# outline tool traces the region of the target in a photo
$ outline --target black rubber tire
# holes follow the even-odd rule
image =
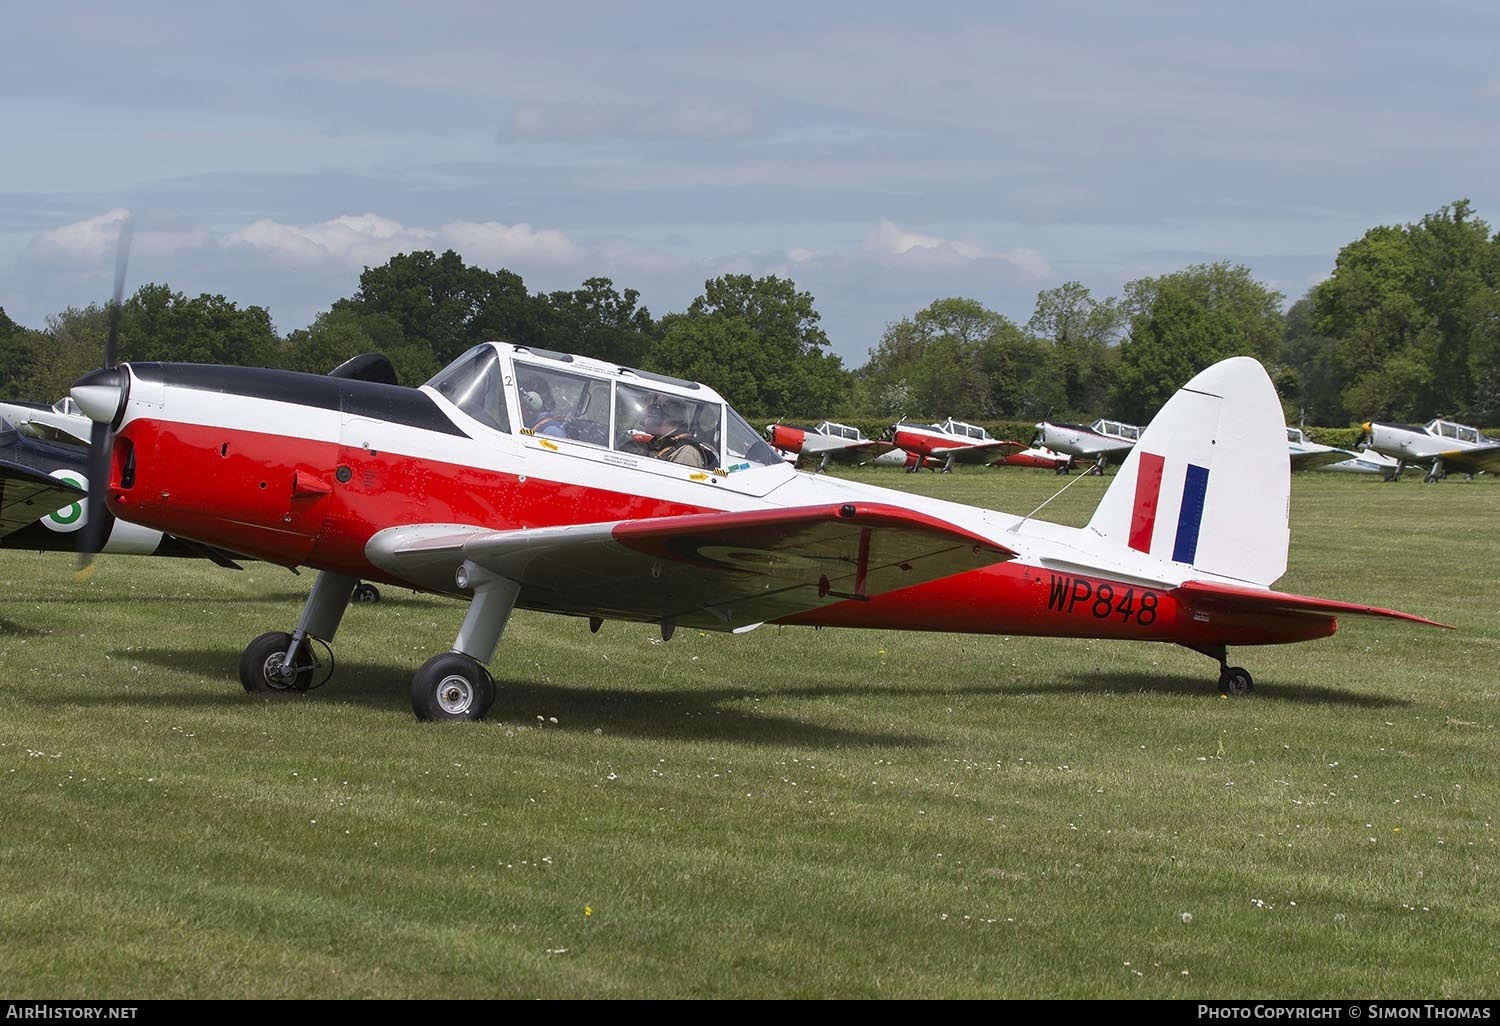
[[[296,662],[302,664],[295,674],[288,677],[277,673],[292,640],[289,632],[270,632],[257,637],[243,651],[239,665],[239,674],[242,685],[247,692],[260,693],[286,691],[305,692],[312,684],[315,668],[305,641],[299,650]]]
[[[1221,674],[1219,681],[1219,687],[1222,692],[1229,695],[1247,695],[1253,690],[1253,679],[1248,671],[1241,667],[1228,667]]]
[[[356,603],[374,603],[380,601],[381,593],[375,585],[365,582],[361,582],[354,587],[351,593],[351,600]]]
[[[480,720],[485,716],[494,702],[496,689],[492,678],[484,666],[462,654],[450,652],[431,657],[414,675],[411,686],[412,707],[417,719],[424,721]]]

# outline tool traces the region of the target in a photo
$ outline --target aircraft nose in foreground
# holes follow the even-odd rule
[[[107,424],[113,421],[123,404],[126,382],[125,373],[117,368],[101,368],[84,375],[75,382],[70,391],[73,398],[85,414],[96,423]]]

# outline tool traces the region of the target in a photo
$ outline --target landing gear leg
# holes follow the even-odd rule
[[[1223,645],[1214,646],[1184,646],[1216,660],[1220,665],[1219,690],[1224,694],[1233,696],[1248,695],[1253,689],[1253,679],[1250,673],[1242,667],[1230,667],[1227,662],[1227,647]]]
[[[262,635],[250,643],[242,654],[239,669],[242,686],[249,692],[282,691],[305,691],[311,686],[318,663],[307,641],[309,635],[327,642],[332,641],[358,579],[323,570],[315,581],[294,632],[273,632]]]
[[[493,658],[519,593],[519,584],[466,561],[457,572],[457,582],[460,588],[474,592],[452,650],[429,659],[413,678],[410,690],[413,710],[418,719],[426,721],[483,719],[495,699],[495,685],[485,666]]]

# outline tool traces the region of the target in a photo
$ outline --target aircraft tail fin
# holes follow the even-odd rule
[[[1199,572],[1267,588],[1286,571],[1289,534],[1290,469],[1283,414],[1276,392],[1260,363],[1248,357],[1234,357],[1207,368],[1178,390],[1149,424],[1110,485],[1088,527],[1106,539],[1165,560],[1188,565]]]

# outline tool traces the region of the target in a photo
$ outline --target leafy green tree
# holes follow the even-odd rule
[[[594,277],[586,280],[578,290],[551,292],[542,302],[541,330],[537,343],[558,350],[590,356],[625,366],[638,367],[645,363],[658,334],[658,327],[646,308],[639,306],[639,293],[632,288],[619,293],[610,278]]]
[[[1222,263],[1194,266],[1167,276],[1137,280],[1126,284],[1124,305],[1131,315],[1129,336],[1120,344],[1120,365],[1110,404],[1119,418],[1145,423],[1188,378],[1217,361],[1237,354],[1258,357],[1276,378],[1280,378],[1278,360],[1285,321],[1280,309],[1283,295],[1254,281],[1246,268]]]
[[[1027,337],[1013,322],[972,299],[952,298],[936,301],[912,317],[889,325],[860,374],[860,395],[883,416],[935,417],[954,416],[972,420],[1023,413],[1030,415],[1046,398],[1039,393],[1039,384],[1045,381],[1042,345]]]
[[[48,337],[44,333],[18,325],[6,315],[4,309],[0,307],[0,397],[24,399],[34,401],[50,401],[55,398],[47,384],[50,377],[47,372],[51,348]]]
[[[223,296],[203,294],[192,299],[163,285],[147,284],[124,302],[120,327],[119,360],[152,360],[250,366],[270,366],[278,360],[280,343],[266,308],[255,306],[240,308]]]
[[[1500,287],[1500,236],[1492,238],[1485,222],[1474,217],[1467,200],[1461,200],[1406,226],[1378,226],[1340,251],[1333,274],[1315,289],[1318,332],[1333,339],[1337,374],[1345,386],[1342,396],[1346,411],[1353,417],[1394,417],[1420,421],[1439,413],[1473,419],[1494,408],[1492,321],[1495,291]]]
[[[324,374],[352,357],[369,352],[379,352],[390,358],[399,382],[408,385],[420,385],[442,368],[431,349],[420,342],[409,340],[392,319],[383,314],[366,314],[347,304],[336,304],[333,309],[322,314],[307,328],[291,332],[287,339],[281,365],[287,369]]]
[[[1095,300],[1081,283],[1071,280],[1060,287],[1039,292],[1033,316],[1026,326],[1028,334],[1048,343],[1046,361],[1048,378],[1057,389],[1047,406],[1072,416],[1087,416],[1103,410],[1108,401],[1118,361],[1117,344],[1127,325],[1127,313],[1117,299]]]
[[[1228,312],[1210,309],[1202,304],[1183,284],[1162,280],[1153,287],[1149,306],[1133,315],[1129,337],[1121,343],[1121,363],[1111,406],[1120,419],[1145,424],[1177,389],[1199,371],[1225,357],[1238,354],[1234,351],[1235,326]]]
[[[539,336],[543,317],[542,304],[528,293],[520,276],[506,270],[495,272],[467,266],[456,252],[449,250],[439,256],[429,251],[399,254],[380,267],[364,269],[354,298],[339,303],[352,305],[354,313],[385,316],[400,330],[404,343],[427,346],[438,365],[443,365],[482,341],[497,340],[534,343]]]
[[[1295,401],[1303,417],[1311,424],[1335,425],[1347,422],[1349,418],[1343,403],[1342,384],[1336,365],[1335,340],[1318,332],[1315,293],[1311,291],[1287,310],[1283,349],[1284,359],[1296,378],[1296,385],[1283,395]]]
[[[773,276],[756,279],[748,275],[729,275],[706,282],[704,294],[695,299],[685,314],[669,314],[661,320],[661,337],[648,356],[647,369],[701,381],[720,391],[738,409],[774,415],[830,410],[842,402],[849,378],[838,356],[825,351],[829,341],[819,325],[812,294],[798,291],[791,280]]]
[[[1255,357],[1268,366],[1278,363],[1284,329],[1283,294],[1254,280],[1247,268],[1223,261],[1210,264],[1199,264],[1162,277],[1138,279],[1125,285],[1124,309],[1132,318],[1151,311],[1161,290],[1167,287],[1206,310],[1222,314],[1222,337],[1213,340],[1212,347],[1228,355],[1246,355]]]

